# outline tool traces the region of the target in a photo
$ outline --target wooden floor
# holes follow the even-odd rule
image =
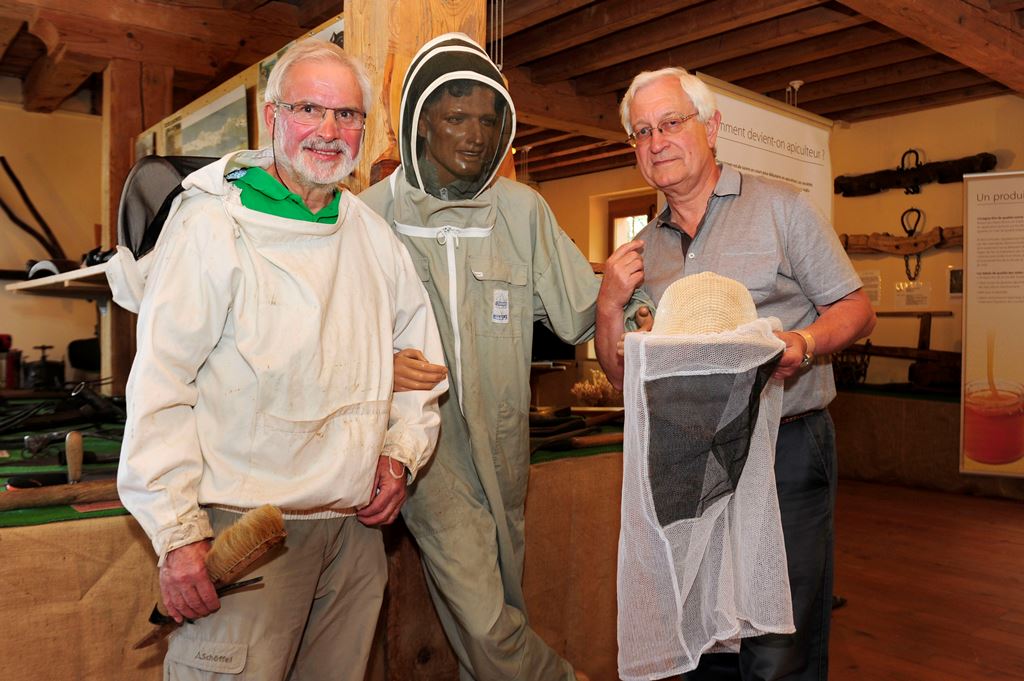
[[[836,594],[847,598],[847,604],[833,613],[830,681],[919,681],[1024,680],[1024,503],[923,491],[843,480],[840,484],[837,506]]]

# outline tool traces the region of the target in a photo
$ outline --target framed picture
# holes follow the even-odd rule
[[[155,154],[156,150],[156,135],[155,131],[149,131],[141,134],[136,138],[135,145],[134,160],[137,161],[146,156]]]
[[[240,85],[207,105],[184,117],[181,122],[181,150],[184,155],[219,157],[231,152],[248,148],[248,124],[245,91],[245,85]]]
[[[959,268],[952,266],[947,266],[947,291],[949,299],[962,298],[963,294],[963,267]]]

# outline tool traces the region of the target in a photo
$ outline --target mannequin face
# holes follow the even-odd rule
[[[479,86],[473,88],[468,95],[457,97],[446,92],[423,112],[419,120],[418,134],[424,138],[426,147],[425,155],[437,168],[439,182],[444,186],[456,180],[474,180],[488,167],[493,159],[497,142],[500,121],[495,104],[496,93],[489,87]]]

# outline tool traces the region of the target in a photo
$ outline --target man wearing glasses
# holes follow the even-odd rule
[[[187,177],[157,244],[139,315],[137,354],[128,385],[129,412],[119,476],[120,497],[148,534],[158,555],[161,596],[169,614],[183,626],[171,636],[165,661],[165,679],[213,679],[229,673],[266,681],[290,678],[362,681],[386,582],[386,565],[379,525],[394,521],[405,498],[405,481],[423,466],[433,450],[439,427],[438,398],[447,385],[392,396],[392,354],[407,347],[419,348],[432,362],[442,363],[441,343],[428,299],[407,252],[384,221],[337,184],[352,172],[359,152],[370,88],[363,67],[332,43],[309,40],[292,47],[277,64],[268,82],[262,116],[274,139],[270,149],[232,153]],[[242,511],[270,503],[282,509],[288,535],[285,548],[252,573],[264,578],[259,588],[218,597],[203,565],[211,537],[233,523]]]
[[[785,330],[777,334],[787,345],[773,378],[785,379],[783,414],[776,446],[775,474],[785,542],[796,632],[742,639],[740,654],[704,654],[694,672],[680,667],[688,680],[721,679],[826,680],[832,584],[833,515],[836,475],[834,432],[825,407],[836,394],[829,362],[817,360],[870,333],[876,320],[858,277],[832,229],[800,190],[787,184],[744,173],[715,160],[715,146],[721,118],[710,89],[696,77],[677,67],[638,74],[621,102],[621,119],[636,153],[638,169],[649,184],[666,195],[667,208],[630,243],[618,249],[607,262],[598,304],[597,345],[599,359],[613,384],[622,385],[623,363],[615,348],[623,332],[623,309],[637,287],[657,301],[672,282],[686,275],[709,271],[743,282],[752,295],[759,317],[777,316]],[[717,630],[723,639],[734,632]]]

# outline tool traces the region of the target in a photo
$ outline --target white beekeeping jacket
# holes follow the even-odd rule
[[[624,393],[626,413],[622,504],[618,567],[618,613],[619,671],[622,680],[659,679],[693,670],[704,652],[737,650],[741,638],[770,633],[794,632],[786,558],[774,476],[774,450],[782,408],[783,385],[770,377],[785,345],[772,332],[781,328],[777,319],[754,319],[730,331],[679,335],[634,333],[626,335]]]

